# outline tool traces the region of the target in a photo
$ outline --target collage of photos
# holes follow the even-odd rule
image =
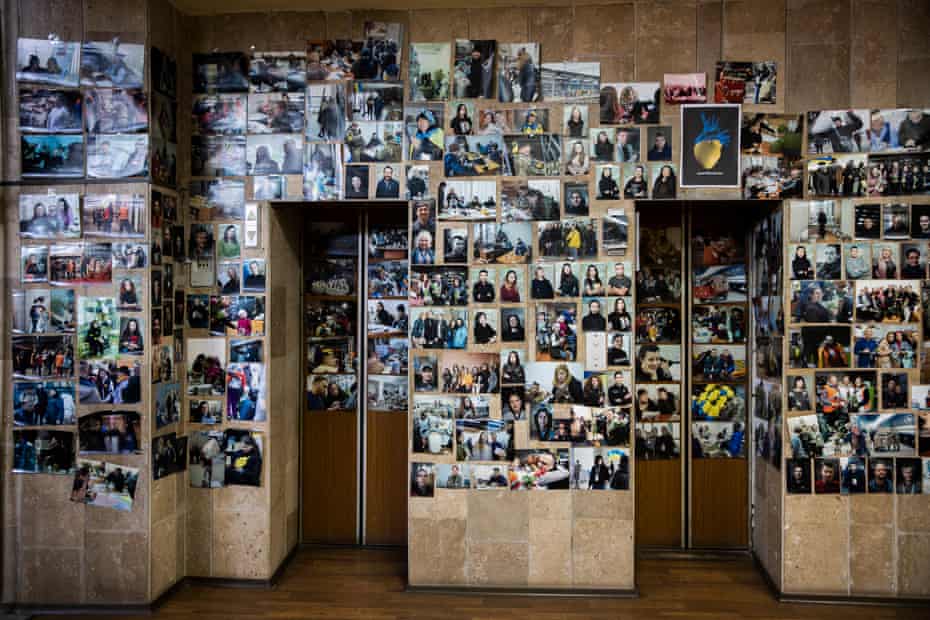
[[[787,414],[785,425],[786,485],[788,493],[921,493],[925,458],[930,456],[928,421],[920,412],[926,409],[926,310],[930,304],[926,287],[926,261],[921,220],[930,221],[929,206],[919,202],[850,200],[790,202],[788,251],[791,281]]]
[[[151,159],[160,166],[156,180],[173,183],[173,174],[166,174],[164,167],[173,167],[176,155],[175,105],[168,98],[157,102],[159,116],[156,123],[150,123],[151,112],[156,109],[144,90],[146,65],[145,45],[121,42],[118,38],[108,41],[66,42],[51,37],[47,39],[20,38],[17,43],[16,80],[20,86],[19,101],[20,158],[23,177],[57,179],[70,178],[121,179],[148,176],[156,171],[150,168],[150,148],[154,147]],[[158,144],[150,144],[149,129],[157,124]],[[169,144],[164,138],[172,135],[170,162],[168,156]]]

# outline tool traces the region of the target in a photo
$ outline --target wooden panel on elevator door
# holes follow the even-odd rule
[[[748,505],[748,459],[716,459],[692,459],[691,491],[691,546],[697,548],[739,549],[748,547],[749,524]]]
[[[406,545],[407,517],[407,447],[408,427],[407,416],[401,412],[368,411],[367,416],[366,445],[366,475],[365,498],[366,513],[365,543],[376,545]]]
[[[357,457],[357,416],[355,412],[315,411],[304,416],[301,460],[302,474],[302,543],[351,544],[357,543]]]
[[[668,460],[639,460],[636,465],[636,542],[637,546],[677,547],[681,546],[682,516],[682,480],[681,463],[678,458]]]

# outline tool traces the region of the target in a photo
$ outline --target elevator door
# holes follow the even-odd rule
[[[650,204],[637,210],[639,249],[636,294],[636,504],[637,544],[641,546],[700,549],[739,549],[748,547],[749,510],[746,417],[748,413],[748,295],[746,245],[754,210],[734,202],[711,206],[691,203]]]
[[[406,321],[407,231],[405,204],[367,207],[354,203],[322,208],[315,204],[304,229],[304,333],[306,389],[301,448],[302,486],[302,543],[398,545],[406,541],[407,326]]]

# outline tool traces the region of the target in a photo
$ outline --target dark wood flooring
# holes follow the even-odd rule
[[[348,618],[473,620],[497,618],[528,620],[668,618],[673,619],[853,619],[929,618],[928,608],[904,608],[852,605],[782,604],[775,601],[749,559],[742,556],[719,559],[640,559],[638,567],[640,594],[639,599],[583,598],[536,596],[417,594],[405,593],[405,554],[403,550],[308,548],[298,552],[272,590],[216,587],[187,583],[171,595],[152,616],[158,618],[194,618],[198,620],[326,618]]]

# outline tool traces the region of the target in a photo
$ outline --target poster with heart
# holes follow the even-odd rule
[[[696,104],[681,106],[681,187],[715,188],[732,187],[740,187],[740,144],[741,106],[737,104]]]

